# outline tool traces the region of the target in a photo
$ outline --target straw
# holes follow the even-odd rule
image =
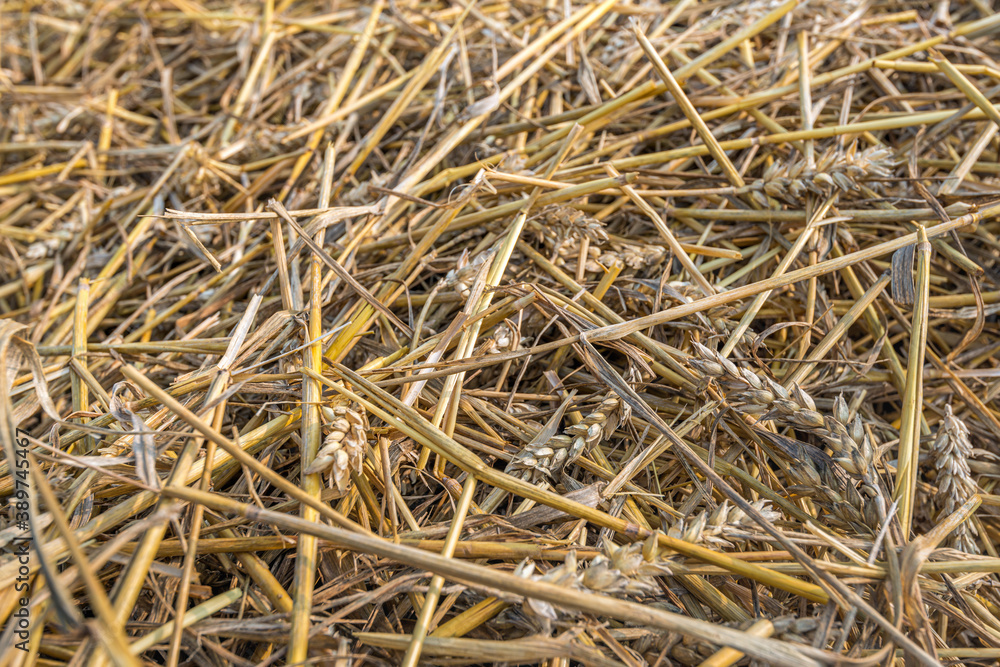
[[[1000,426],[1000,200],[997,196],[1000,71],[994,63],[1000,19],[985,3],[688,2],[283,2],[96,4],[5,5],[0,64],[0,496],[0,641],[0,667],[36,664],[405,664],[781,665],[990,663],[1000,636],[998,491]]]

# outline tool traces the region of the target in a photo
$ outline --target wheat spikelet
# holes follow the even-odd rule
[[[935,504],[938,510],[936,521],[948,516],[979,490],[978,486],[971,476],[968,461],[972,454],[972,446],[968,429],[962,420],[954,415],[951,406],[947,404],[944,418],[938,428],[937,434],[930,449],[937,475],[938,490],[935,496]],[[975,541],[976,533],[975,527],[966,520],[952,533],[951,542],[955,549],[976,555],[979,551]]]
[[[812,397],[796,384],[789,390],[765,376],[759,375],[749,368],[741,367],[700,343],[693,342],[698,356],[689,360],[689,365],[702,374],[705,381],[715,381],[723,390],[733,407],[762,421],[773,420],[815,434],[834,452],[832,458],[816,447],[764,431],[760,431],[792,464],[787,472],[796,484],[790,490],[813,497],[848,524],[875,528],[879,520],[876,505],[866,502],[862,496],[874,497],[879,494],[874,468],[875,448],[858,415],[851,422],[847,402],[839,395],[834,401],[833,414],[825,415],[819,412]]]
[[[606,266],[619,262],[630,268],[638,270],[658,264],[666,255],[666,250],[658,244],[626,243],[610,239],[603,222],[589,216],[577,209],[568,206],[548,205],[534,220],[534,228],[556,265],[574,270],[580,258],[583,242],[587,241],[586,271],[599,272]]]
[[[611,248],[599,257],[599,261],[606,266],[615,261],[619,261],[629,268],[640,270],[658,264],[666,255],[666,250],[658,245],[641,245],[618,243],[612,243]]]
[[[464,299],[469,298],[473,284],[484,263],[493,256],[493,251],[489,249],[479,253],[469,261],[467,250],[463,252],[455,268],[448,271],[444,279],[444,285],[450,287]]]
[[[602,247],[607,245],[609,238],[603,223],[579,210],[568,206],[554,204],[544,207],[533,220],[533,227],[544,245],[548,250],[553,262],[558,266],[564,266],[575,271],[576,265],[580,258],[584,240],[587,244],[587,251],[585,259],[585,270],[591,272],[598,272],[602,270],[598,260],[602,253]]]
[[[586,589],[596,592],[613,595],[641,595],[650,594],[658,589],[652,576],[671,573],[667,565],[644,559],[642,542],[616,548],[607,555],[598,555],[581,574],[581,582]]]
[[[526,579],[559,585],[571,590],[580,590],[582,586],[581,579],[577,570],[576,551],[570,551],[565,558],[564,563],[550,570],[544,574],[535,574],[536,564],[528,558],[523,561],[514,569],[514,574]],[[524,598],[522,602],[523,609],[541,628],[543,634],[548,634],[551,629],[551,623],[558,619],[561,611],[549,602],[532,598]]]
[[[763,206],[768,206],[768,197],[799,205],[807,193],[826,196],[834,192],[847,193],[859,190],[861,181],[891,176],[892,168],[896,163],[890,150],[879,146],[872,147],[859,152],[853,145],[845,154],[831,149],[825,152],[816,162],[814,167],[810,168],[806,160],[800,160],[791,164],[776,162],[767,168],[762,178],[752,185],[751,196]]]
[[[815,402],[809,394],[795,383],[790,391],[766,376],[760,376],[750,369],[737,365],[696,341],[693,345],[702,358],[690,360],[690,364],[707,376],[716,380],[726,390],[727,397],[746,412],[765,420],[775,420],[812,432],[821,437],[834,453],[834,460],[849,473],[862,479],[870,473],[874,459],[874,447],[859,414],[851,422],[849,408],[841,395],[834,399],[833,414],[825,416],[817,410]]]
[[[617,396],[607,395],[596,408],[579,423],[568,427],[562,433],[551,438],[547,442],[528,445],[511,460],[506,471],[520,473],[524,478],[534,482],[546,477],[551,478],[558,474],[568,464],[573,462],[586,449],[595,446],[609,437],[629,417],[630,409]]]
[[[566,239],[579,239],[585,237],[598,244],[606,243],[609,238],[603,223],[580,210],[569,206],[554,204],[547,206],[540,211],[539,216],[544,222],[541,226],[543,235],[549,238]]]
[[[367,443],[367,433],[368,427],[365,409],[360,405],[352,405],[339,397],[332,406],[323,406],[322,411],[328,422],[330,431],[325,440],[323,445],[310,465],[303,470],[304,474],[314,474],[330,470],[332,481],[341,492],[345,491],[349,485],[351,472],[360,473]]]
[[[594,557],[585,569],[579,569],[575,550],[567,554],[563,563],[542,574],[536,574],[536,564],[527,558],[515,568],[515,574],[527,579],[554,584],[572,590],[581,590],[621,597],[630,595],[639,596],[648,595],[659,590],[654,577],[672,574],[668,564],[664,561],[658,548],[658,533],[654,533],[644,541],[617,546],[607,539],[603,542],[604,553]],[[557,620],[561,614],[569,613],[548,602],[527,598],[522,603],[525,612],[541,626],[543,633],[548,632],[552,621]]]
[[[875,504],[866,500],[859,491],[853,480],[847,477],[822,450],[814,448],[812,453],[790,461],[790,465],[786,469],[786,473],[795,484],[787,487],[788,491],[801,496],[810,498],[819,506],[827,511],[830,523],[842,528],[865,532],[873,531],[878,528],[880,518]],[[873,493],[870,486],[863,486],[869,496],[877,495],[877,489]]]
[[[730,506],[729,501],[725,500],[710,514],[704,510],[689,520],[682,519],[668,529],[667,535],[679,539],[693,543],[704,542],[709,545],[733,548],[734,545],[727,539],[731,533],[753,527],[757,524],[738,507]],[[771,522],[781,519],[781,513],[771,508],[769,499],[761,499],[751,504]]]
[[[764,419],[780,419],[795,426],[808,429],[822,429],[825,424],[823,415],[817,411],[812,398],[796,385],[789,391],[769,378],[759,376],[750,369],[741,367],[700,343],[694,342],[694,346],[700,357],[690,359],[689,364],[708,378],[714,379],[726,391],[727,397],[746,412]]]
[[[482,349],[482,353],[489,354],[498,354],[504,352],[512,351],[520,348],[520,337],[517,331],[504,322],[496,326],[493,333],[484,344]]]

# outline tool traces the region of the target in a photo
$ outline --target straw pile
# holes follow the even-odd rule
[[[1000,18],[984,0],[951,3],[720,1],[258,3],[176,2],[7,3],[0,41],[0,347],[3,436],[0,602],[2,665],[548,664],[653,665],[995,664],[1000,654],[1000,495],[998,196]]]

